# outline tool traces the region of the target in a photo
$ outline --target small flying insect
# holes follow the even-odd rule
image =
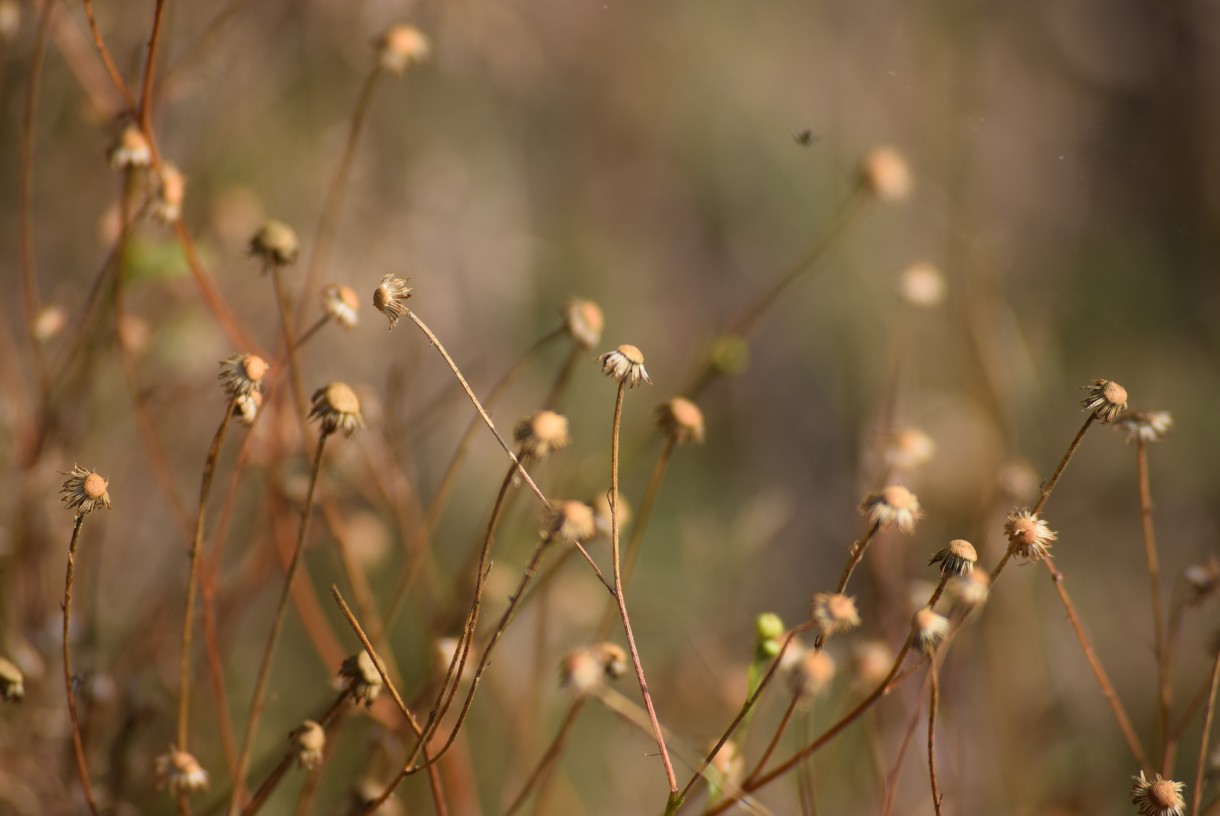
[[[816,134],[810,129],[806,128],[795,131],[793,134],[794,141],[799,145],[803,147],[808,147],[820,141],[821,137]]]

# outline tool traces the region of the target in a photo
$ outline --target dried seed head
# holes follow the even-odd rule
[[[641,382],[653,384],[644,367],[644,356],[638,347],[628,344],[622,344],[614,351],[603,354],[598,358],[602,365],[603,373],[622,382],[633,388]]]
[[[572,297],[564,304],[561,310],[565,325],[565,329],[574,342],[586,349],[592,348],[600,342],[604,324],[604,316],[600,307],[593,301]]]
[[[208,775],[194,756],[171,746],[168,752],[155,758],[154,767],[159,789],[167,790],[170,794],[192,793],[207,789],[209,781]]]
[[[701,410],[691,401],[682,397],[675,397],[657,407],[656,414],[659,427],[677,444],[685,444],[689,443],[702,444],[705,438],[704,418]]]
[[[982,606],[989,596],[990,578],[984,570],[975,570],[966,575],[952,578],[946,586],[946,594],[954,604],[968,610],[972,610]]]
[[[836,664],[832,657],[823,650],[809,650],[793,668],[789,675],[790,687],[795,694],[807,699],[821,697],[828,691],[836,673]]]
[[[325,731],[320,724],[312,720],[305,720],[289,734],[295,750],[295,759],[299,767],[311,770],[317,769],[321,763],[326,741]]]
[[[228,358],[220,362],[221,370],[218,376],[227,395],[232,399],[258,392],[270,366],[260,356],[251,354],[239,354]]]
[[[828,637],[856,628],[861,622],[854,599],[841,593],[819,593],[812,596],[811,611],[812,617],[824,637]]]
[[[1182,578],[1186,591],[1185,603],[1192,605],[1198,605],[1212,596],[1220,585],[1220,560],[1214,554],[1201,563],[1189,566],[1182,572]]]
[[[378,62],[382,70],[394,75],[403,75],[411,65],[425,62],[429,58],[431,49],[429,39],[413,26],[403,24],[394,26],[377,40]]]
[[[567,418],[553,411],[547,410],[540,410],[519,420],[514,428],[513,436],[523,455],[529,456],[539,461],[544,459],[552,452],[562,449],[570,444],[569,425]]]
[[[295,263],[299,255],[299,243],[295,231],[285,223],[274,219],[266,221],[251,239],[248,246],[248,255],[262,258],[267,266],[287,266]]]
[[[891,485],[877,493],[871,494],[865,499],[860,508],[871,524],[877,525],[879,529],[885,529],[895,524],[902,532],[911,533],[915,526],[916,521],[922,517],[923,512],[916,496],[906,487],[899,485]]]
[[[151,162],[151,152],[149,144],[144,134],[136,124],[130,122],[122,129],[117,138],[108,151],[108,158],[112,169],[123,170],[147,167]]]
[[[352,329],[358,324],[359,320],[358,310],[359,306],[359,298],[356,292],[349,287],[336,284],[329,284],[322,289],[322,307],[326,316],[345,329]]]
[[[363,816],[367,808],[379,799],[387,785],[372,777],[367,777],[354,784],[350,791],[350,809],[345,812],[346,816]],[[372,811],[373,816],[402,816],[404,812],[403,804],[396,798],[392,796],[382,803],[376,810]]]
[[[889,147],[881,147],[871,151],[864,157],[861,168],[861,181],[864,187],[880,201],[884,203],[898,203],[908,198],[913,188],[913,179],[907,162],[897,151]]]
[[[360,402],[354,391],[343,382],[334,382],[315,391],[311,398],[310,419],[318,419],[324,436],[340,430],[349,438],[355,430],[364,425],[360,410]]]
[[[1088,395],[1081,403],[1084,410],[1090,412],[1102,423],[1110,423],[1127,409],[1128,394],[1125,388],[1113,381],[1099,379],[1082,388],[1089,391]]]
[[[67,314],[63,307],[58,305],[49,305],[39,311],[34,321],[33,332],[34,337],[40,342],[46,342],[59,334],[67,323]]]
[[[1032,513],[1026,508],[1010,511],[1006,518],[1004,530],[1009,542],[1009,551],[1027,561],[1036,561],[1048,556],[1051,543],[1057,539],[1057,533],[1051,530],[1047,522]]]
[[[874,688],[886,678],[890,671],[895,657],[889,646],[882,640],[864,640],[853,644],[851,652],[854,683],[858,688],[870,690]]]
[[[1158,772],[1152,781],[1147,780],[1142,770],[1138,776],[1132,777],[1134,781],[1131,792],[1132,803],[1136,805],[1140,816],[1182,816],[1186,806],[1182,793],[1185,788],[1185,783],[1164,779]]]
[[[349,691],[354,701],[369,707],[381,693],[383,686],[383,681],[374,663],[366,651],[362,650],[344,660],[338,674],[340,687]]]
[[[884,451],[885,462],[891,467],[905,471],[913,471],[928,463],[935,455],[935,442],[928,434],[917,428],[909,427],[895,430],[886,437]]]
[[[23,674],[15,664],[0,656],[0,697],[4,702],[20,703],[24,696]]]
[[[108,481],[95,471],[74,465],[73,471],[61,474],[68,476],[60,489],[61,499],[68,508],[76,510],[76,515],[81,516],[89,514],[99,507],[110,509],[111,505],[108,493]]]
[[[560,670],[562,687],[579,696],[587,695],[601,688],[607,680],[615,680],[627,672],[628,665],[626,652],[620,647],[610,642],[601,642],[570,652],[562,661]]]
[[[611,510],[609,496],[609,490],[598,494],[590,503],[594,510],[596,525],[599,533],[607,536],[611,535]],[[620,532],[630,524],[632,517],[632,509],[629,503],[620,493],[617,497],[616,502],[619,528]]]
[[[389,319],[389,330],[393,329],[401,317],[407,313],[405,301],[410,298],[412,289],[406,285],[405,280],[395,277],[391,274],[387,274],[374,292],[373,301],[374,307]]]
[[[925,607],[916,612],[913,619],[913,630],[917,643],[921,650],[928,654],[933,653],[949,632],[950,625],[948,619]]]
[[[1131,444],[1137,442],[1148,444],[1160,442],[1171,429],[1173,424],[1173,416],[1167,411],[1133,411],[1118,420],[1116,424],[1126,432],[1126,443]]]
[[[597,530],[593,508],[584,502],[573,500],[559,501],[553,500],[551,507],[543,511],[542,526],[540,533],[562,543],[569,544],[581,543],[595,537]]]
[[[920,308],[931,308],[941,304],[945,290],[945,283],[943,275],[932,263],[920,262],[907,267],[901,274],[899,288],[901,295],[909,303]]]
[[[733,786],[740,785],[745,769],[745,760],[736,742],[727,739],[710,761],[709,767],[717,774],[722,787],[726,784]],[[708,743],[706,750],[711,751],[719,740]]]
[[[155,218],[167,224],[172,224],[180,219],[183,200],[185,195],[186,177],[176,166],[168,162],[163,162],[156,178],[157,187],[155,196],[152,202],[152,212]]]
[[[956,539],[949,542],[948,546],[935,554],[929,562],[930,565],[939,563],[942,576],[963,576],[971,573],[977,560],[977,554],[973,545],[966,540]]]
[[[254,423],[264,401],[261,392],[256,391],[249,394],[234,396],[233,409],[233,414],[244,426],[251,427]]]

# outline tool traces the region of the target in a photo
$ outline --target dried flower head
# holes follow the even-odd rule
[[[1110,423],[1122,413],[1127,410],[1128,395],[1126,389],[1114,381],[1099,379],[1082,388],[1088,390],[1088,395],[1081,403],[1084,410],[1090,412],[1102,423]]]
[[[256,391],[249,394],[237,395],[233,400],[233,415],[244,425],[248,427],[253,426],[263,402],[263,397],[261,392]]]
[[[832,657],[823,650],[809,650],[793,668],[789,676],[790,685],[794,693],[807,699],[821,697],[828,691],[836,673],[836,664]]]
[[[285,266],[294,264],[299,256],[299,243],[295,231],[285,223],[273,219],[265,222],[259,230],[251,239],[248,246],[248,255],[262,258],[267,266]]]
[[[609,490],[596,495],[590,503],[594,510],[596,527],[601,534],[609,536],[611,532],[611,512]],[[632,509],[630,504],[620,492],[616,499],[618,524],[620,531],[628,526],[632,518]]]
[[[942,576],[958,576],[967,575],[971,573],[977,560],[977,553],[973,545],[966,540],[956,539],[949,542],[948,546],[936,553],[929,562],[930,565],[939,563]]]
[[[36,315],[33,328],[34,337],[40,342],[46,342],[59,334],[67,323],[67,312],[61,305],[53,304],[41,309]]]
[[[372,777],[367,777],[354,784],[350,791],[349,810],[344,811],[346,816],[364,816],[368,807],[378,800],[385,789],[386,784]],[[373,816],[403,816],[404,808],[400,801],[392,795],[372,812]]]
[[[81,516],[87,515],[99,507],[110,509],[111,505],[108,493],[108,481],[95,471],[74,465],[73,471],[62,474],[68,476],[60,489],[61,499],[68,508],[76,510],[76,515]]]
[[[541,534],[563,543],[572,544],[586,541],[598,534],[593,508],[584,502],[573,500],[564,501],[553,501],[551,507],[543,511]]]
[[[886,463],[891,467],[905,471],[913,471],[928,463],[935,456],[935,442],[928,434],[918,428],[908,427],[894,430],[886,436],[883,453]]]
[[[1131,792],[1132,803],[1136,805],[1140,816],[1182,816],[1186,806],[1182,793],[1185,787],[1184,783],[1164,779],[1159,772],[1152,781],[1147,780],[1142,770],[1138,776],[1132,777],[1134,781]]]
[[[890,671],[895,657],[889,646],[883,641],[874,639],[861,641],[854,643],[851,650],[853,676],[855,685],[861,689],[871,690],[886,678]]]
[[[812,597],[811,615],[823,636],[827,637],[850,630],[860,625],[861,621],[854,599],[841,593],[817,593]]]
[[[230,357],[220,362],[221,370],[218,376],[227,395],[232,399],[258,392],[270,367],[261,356],[251,354],[238,354]]]
[[[6,702],[20,702],[24,697],[23,674],[15,664],[0,656],[0,699]]]
[[[410,298],[412,289],[406,285],[405,280],[395,277],[391,274],[387,274],[374,292],[373,301],[375,308],[386,316],[389,321],[389,330],[393,329],[401,317],[407,313],[405,301]]]
[[[644,356],[638,347],[628,344],[622,344],[614,351],[603,354],[598,358],[602,365],[603,373],[620,381],[627,383],[628,387],[634,387],[641,382],[653,384],[644,367]]]
[[[343,661],[338,674],[340,687],[348,690],[356,703],[362,703],[367,707],[371,706],[383,689],[383,681],[374,663],[366,651],[362,650]]]
[[[552,452],[562,449],[570,444],[569,425],[567,418],[553,411],[547,410],[541,410],[521,419],[514,427],[513,436],[523,455],[532,457],[536,460],[543,460]]]
[[[354,391],[343,382],[334,382],[315,391],[311,398],[311,407],[309,418],[319,420],[323,434],[330,435],[341,429],[348,438],[358,428],[364,425],[360,410],[360,402]]]
[[[946,586],[945,592],[955,605],[970,610],[980,607],[986,602],[989,594],[990,577],[984,570],[975,570],[966,575],[952,578]]]
[[[186,177],[176,166],[168,162],[162,162],[156,180],[157,187],[155,196],[152,202],[152,212],[155,218],[167,224],[172,224],[180,219],[182,205],[185,195]]]
[[[320,724],[312,720],[305,720],[289,734],[295,750],[295,759],[299,767],[314,771],[321,763],[326,741],[325,731]]]
[[[600,342],[604,324],[604,315],[599,305],[592,301],[574,297],[566,301],[560,311],[564,321],[564,327],[569,336],[580,346],[587,349],[593,348]]]
[[[913,629],[917,643],[921,650],[928,654],[933,653],[948,634],[950,626],[948,619],[926,607],[916,611],[913,620]]]
[[[149,144],[142,130],[135,123],[129,123],[122,129],[117,138],[108,151],[108,159],[112,169],[123,170],[147,167],[151,162],[151,152]]]
[[[1009,512],[1004,525],[1004,530],[1009,542],[1009,551],[1027,561],[1036,561],[1048,556],[1051,543],[1057,539],[1057,533],[1051,530],[1045,520],[1031,513],[1029,509],[1023,508]]]
[[[1220,585],[1220,559],[1211,554],[1206,560],[1201,563],[1189,566],[1182,572],[1182,578],[1185,589],[1185,600],[1187,604],[1198,605],[1212,596]]]
[[[903,298],[912,305],[923,308],[931,308],[941,304],[945,290],[945,282],[942,273],[932,263],[920,262],[907,267],[900,275],[899,290]]]
[[[705,438],[704,418],[701,410],[691,401],[682,397],[675,397],[657,406],[656,413],[658,424],[662,431],[677,444],[697,443],[702,444]]]
[[[587,695],[597,690],[608,680],[614,680],[624,675],[628,668],[627,653],[618,645],[608,642],[600,642],[570,652],[562,661],[560,670],[562,687],[579,696]]]
[[[879,492],[869,495],[861,505],[860,510],[868,519],[870,523],[883,530],[894,524],[905,533],[912,533],[916,522],[923,514],[918,498],[906,487],[899,485],[891,485]]]
[[[356,292],[349,287],[336,284],[329,284],[322,289],[322,307],[325,315],[345,329],[352,329],[358,324],[359,320],[358,310],[359,306],[359,298]]]
[[[157,757],[154,763],[154,768],[159,788],[174,794],[198,792],[207,788],[209,780],[208,774],[193,755],[171,746],[168,752]]]
[[[880,147],[871,151],[864,157],[861,168],[861,181],[865,188],[879,200],[885,203],[895,203],[903,201],[909,197],[913,187],[913,179],[907,162],[897,151],[889,147]]]
[[[1167,411],[1133,411],[1118,420],[1116,424],[1126,432],[1126,443],[1131,444],[1137,442],[1148,444],[1160,442],[1171,429],[1173,424],[1173,418],[1171,413]]]
[[[395,75],[403,75],[412,64],[424,63],[430,57],[431,47],[428,38],[413,26],[402,24],[392,27],[377,40],[378,61],[382,70]]]

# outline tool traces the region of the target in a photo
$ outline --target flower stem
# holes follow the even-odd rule
[[[63,604],[63,666],[65,686],[71,724],[74,755],[84,797],[91,813],[97,816],[98,810],[90,783],[82,736],[78,718],[71,663],[70,644],[70,626],[72,591],[75,568],[75,556],[81,528],[85,518],[84,514],[78,514],[75,518],[68,553]]]
[[[1152,503],[1146,443],[1141,440],[1137,442],[1137,473],[1141,518],[1142,534],[1149,577],[1154,633],[1154,645],[1158,668],[1159,701],[1157,722],[1160,741],[1160,771],[1168,776],[1168,741],[1169,717],[1172,700],[1172,689],[1164,623],[1164,614],[1159,585],[1160,570],[1157,544],[1152,516]]]
[[[1217,695],[1217,689],[1220,684],[1220,648],[1218,648],[1214,658],[1210,678],[1210,689],[1203,724],[1200,747],[1196,767],[1196,774],[1192,798],[1191,814],[1201,814],[1200,805],[1203,791],[1204,775],[1208,760],[1208,749],[1209,737],[1212,725]]]

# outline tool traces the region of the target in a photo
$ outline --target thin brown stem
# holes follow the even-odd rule
[[[1065,452],[1055,470],[1042,487],[1039,499],[1030,512],[1034,515],[1039,514],[1044,508],[1056,484],[1079,447],[1084,436],[1096,418],[1096,414],[1091,413],[1085,421]]]
[[[173,222],[173,229],[191,273],[207,308],[233,346],[267,358],[267,354],[256,343],[237,319],[203,266],[191,234],[182,220],[178,219]]]
[[[942,812],[941,805],[943,797],[940,792],[936,769],[935,756],[935,739],[936,721],[939,699],[939,687],[937,662],[934,658],[930,664],[929,673],[930,681],[928,727],[927,741],[929,774],[932,799],[936,816],[941,816]]]
[[[244,786],[258,720],[261,715],[275,647],[283,624],[293,580],[301,561],[306,539],[328,434],[322,433],[319,439],[303,510],[296,547],[286,572],[282,590],[273,618],[272,626],[262,656],[256,681],[249,714],[246,723],[237,762],[237,774],[228,810],[229,816],[234,816],[241,805],[240,799]]]
[[[1137,444],[1137,473],[1141,518],[1141,528],[1149,577],[1154,633],[1154,646],[1157,660],[1159,696],[1158,702],[1157,729],[1160,741],[1160,770],[1165,776],[1169,774],[1167,746],[1170,710],[1172,703],[1172,690],[1164,624],[1164,614],[1159,585],[1160,575],[1158,551],[1152,516],[1152,503],[1146,443],[1141,440]]]
[[[1203,789],[1205,769],[1208,763],[1208,753],[1209,739],[1213,721],[1217,696],[1217,690],[1220,685],[1220,648],[1217,648],[1210,676],[1208,698],[1200,740],[1200,749],[1197,757],[1196,772],[1192,797],[1192,805],[1188,813],[1195,814],[1201,813],[1200,806]]]
[[[75,683],[72,671],[70,645],[71,641],[70,626],[72,594],[77,546],[85,515],[80,513],[75,517],[73,530],[69,545],[65,581],[65,588],[62,606],[63,612],[63,666],[65,687],[72,731],[72,738],[77,770],[84,797],[91,813],[97,816],[98,810],[90,782],[83,741],[78,717],[74,687]]]
[[[885,792],[881,816],[891,816],[896,798],[900,774],[907,754],[911,745],[914,733],[920,721],[921,706],[917,706],[913,711],[898,748],[892,767],[886,777]]]
[[[800,691],[794,691],[783,716],[766,748],[752,770],[744,779],[747,785],[754,777],[760,773],[772,756],[794,714],[801,699]]]
[[[139,111],[139,116],[141,128],[145,133],[152,133],[152,104],[155,72],[165,8],[165,0],[157,0],[154,11],[153,24],[149,40],[148,53],[144,73]]]
[[[297,344],[295,340],[294,323],[286,288],[284,284],[281,264],[271,261],[267,263],[272,273],[277,302],[280,313],[284,352],[288,364],[291,393],[299,424],[304,434],[307,425],[308,411],[296,354]]]
[[[440,341],[427,325],[410,309],[404,309],[405,314],[420,328],[431,344],[441,355],[481,417],[517,470],[545,508],[550,508],[550,503],[520,462],[510,447],[496,429],[493,422],[454,362]]]
[[[845,590],[855,569],[861,561],[870,542],[874,539],[880,528],[880,521],[876,521],[871,524],[863,537],[852,544],[849,551],[849,555],[836,585],[835,594],[842,594]],[[828,637],[825,632],[820,632],[815,639],[814,650],[820,650],[824,646]]]
[[[182,644],[179,668],[178,747],[179,751],[188,751],[189,726],[191,645],[199,567],[204,536],[204,517],[216,465],[224,438],[234,410],[234,401],[229,401],[226,405],[224,416],[215,434],[205,462],[201,482],[199,502],[191,545],[186,604],[182,634]]]
[[[110,79],[128,112],[134,117],[137,113],[137,105],[126,82],[119,71],[102,37],[95,18],[92,0],[83,0],[83,6],[90,31],[93,39],[94,45]]]

